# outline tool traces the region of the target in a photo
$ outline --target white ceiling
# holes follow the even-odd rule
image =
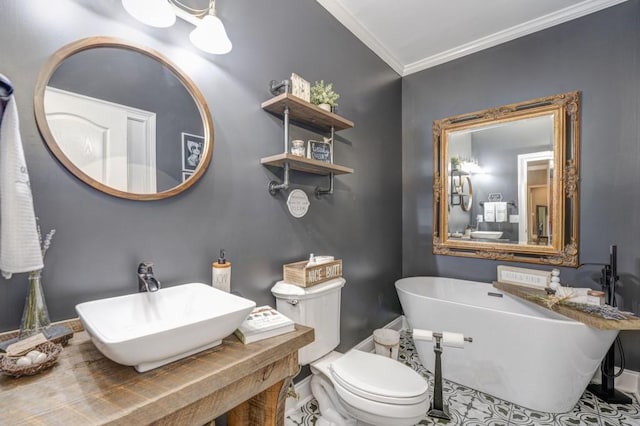
[[[326,9],[397,72],[404,76],[467,55],[600,10],[621,3],[627,0],[397,0],[384,2],[379,0],[316,0]]]

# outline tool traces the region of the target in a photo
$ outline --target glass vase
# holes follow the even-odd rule
[[[29,288],[22,317],[19,334],[19,340],[23,339],[39,332],[43,332],[45,337],[49,337],[47,330],[51,323],[46,304],[41,281],[41,270],[29,272]]]

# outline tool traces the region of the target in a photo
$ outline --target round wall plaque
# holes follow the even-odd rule
[[[299,189],[295,189],[290,192],[287,200],[287,204],[289,211],[292,216],[296,218],[300,218],[306,215],[309,209],[310,203],[307,194],[303,191]]]

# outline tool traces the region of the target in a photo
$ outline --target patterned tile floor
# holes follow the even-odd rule
[[[553,414],[533,411],[452,382],[444,381],[444,397],[449,408],[452,420],[448,422],[426,416],[416,425],[436,425],[441,424],[471,426],[601,426],[640,426],[640,405],[634,397],[634,405],[622,405],[608,404],[599,400],[587,390],[571,412],[562,414]],[[424,368],[418,358],[412,338],[406,333],[402,331],[400,345],[399,360],[417,371],[428,380],[431,393],[433,388],[433,378],[431,373]],[[293,414],[287,415],[285,426],[315,426],[319,412],[316,400],[312,399]]]

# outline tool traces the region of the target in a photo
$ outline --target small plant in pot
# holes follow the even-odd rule
[[[326,85],[322,79],[320,82],[316,81],[312,86],[310,91],[311,97],[311,102],[319,107],[328,111],[331,111],[338,105],[336,101],[341,96],[333,90],[333,83],[327,83]]]
[[[459,156],[455,156],[451,158],[451,162],[452,170],[458,170],[460,167],[462,162]]]

